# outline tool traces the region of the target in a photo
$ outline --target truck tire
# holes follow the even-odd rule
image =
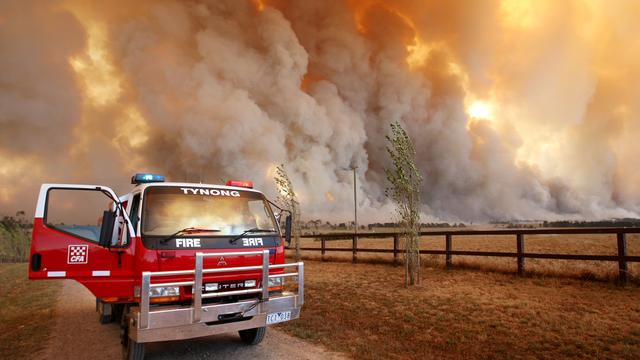
[[[128,314],[130,306],[128,305],[123,305],[121,309],[120,320],[120,333],[122,348],[123,360],[143,360],[145,355],[145,343],[138,343],[133,340],[129,338],[128,329]]]
[[[136,342],[131,339],[128,339],[126,347],[124,349],[124,360],[143,360],[145,355],[145,343],[140,343]]]
[[[239,333],[241,340],[245,343],[249,345],[256,345],[260,343],[264,339],[266,332],[266,327],[260,327],[258,328],[248,329],[244,330],[240,330]]]

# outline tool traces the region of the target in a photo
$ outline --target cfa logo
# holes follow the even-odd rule
[[[179,239],[176,239],[176,247],[201,247],[200,239],[198,238],[183,238]]]
[[[243,238],[242,241],[243,246],[264,246],[262,238]]]
[[[67,264],[88,264],[88,245],[69,245],[68,249]]]

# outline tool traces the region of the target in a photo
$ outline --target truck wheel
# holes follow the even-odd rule
[[[140,343],[136,342],[131,339],[128,339],[126,347],[123,348],[124,352],[124,360],[143,360],[145,355],[145,343]]]
[[[145,355],[145,343],[138,343],[133,340],[129,338],[128,323],[128,319],[129,305],[123,305],[121,310],[120,331],[123,359],[126,360],[143,360]]]
[[[256,345],[260,343],[264,339],[266,332],[266,327],[260,327],[258,328],[248,329],[239,331],[239,335],[243,342],[249,345]]]

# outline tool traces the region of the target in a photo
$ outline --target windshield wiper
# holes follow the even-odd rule
[[[222,230],[218,229],[212,229],[193,227],[189,227],[182,229],[160,240],[160,243],[165,243],[177,236],[179,235],[192,233],[201,232],[219,232]]]
[[[256,228],[252,228],[244,231],[244,232],[229,240],[229,243],[233,243],[241,238],[246,235],[250,233],[265,232],[272,233],[276,231],[273,229],[264,229]]]

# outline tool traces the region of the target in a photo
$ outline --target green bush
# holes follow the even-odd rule
[[[26,220],[24,211],[19,211],[13,216],[3,216],[0,220],[0,262],[14,262],[27,261],[29,252],[31,227],[33,226]]]

